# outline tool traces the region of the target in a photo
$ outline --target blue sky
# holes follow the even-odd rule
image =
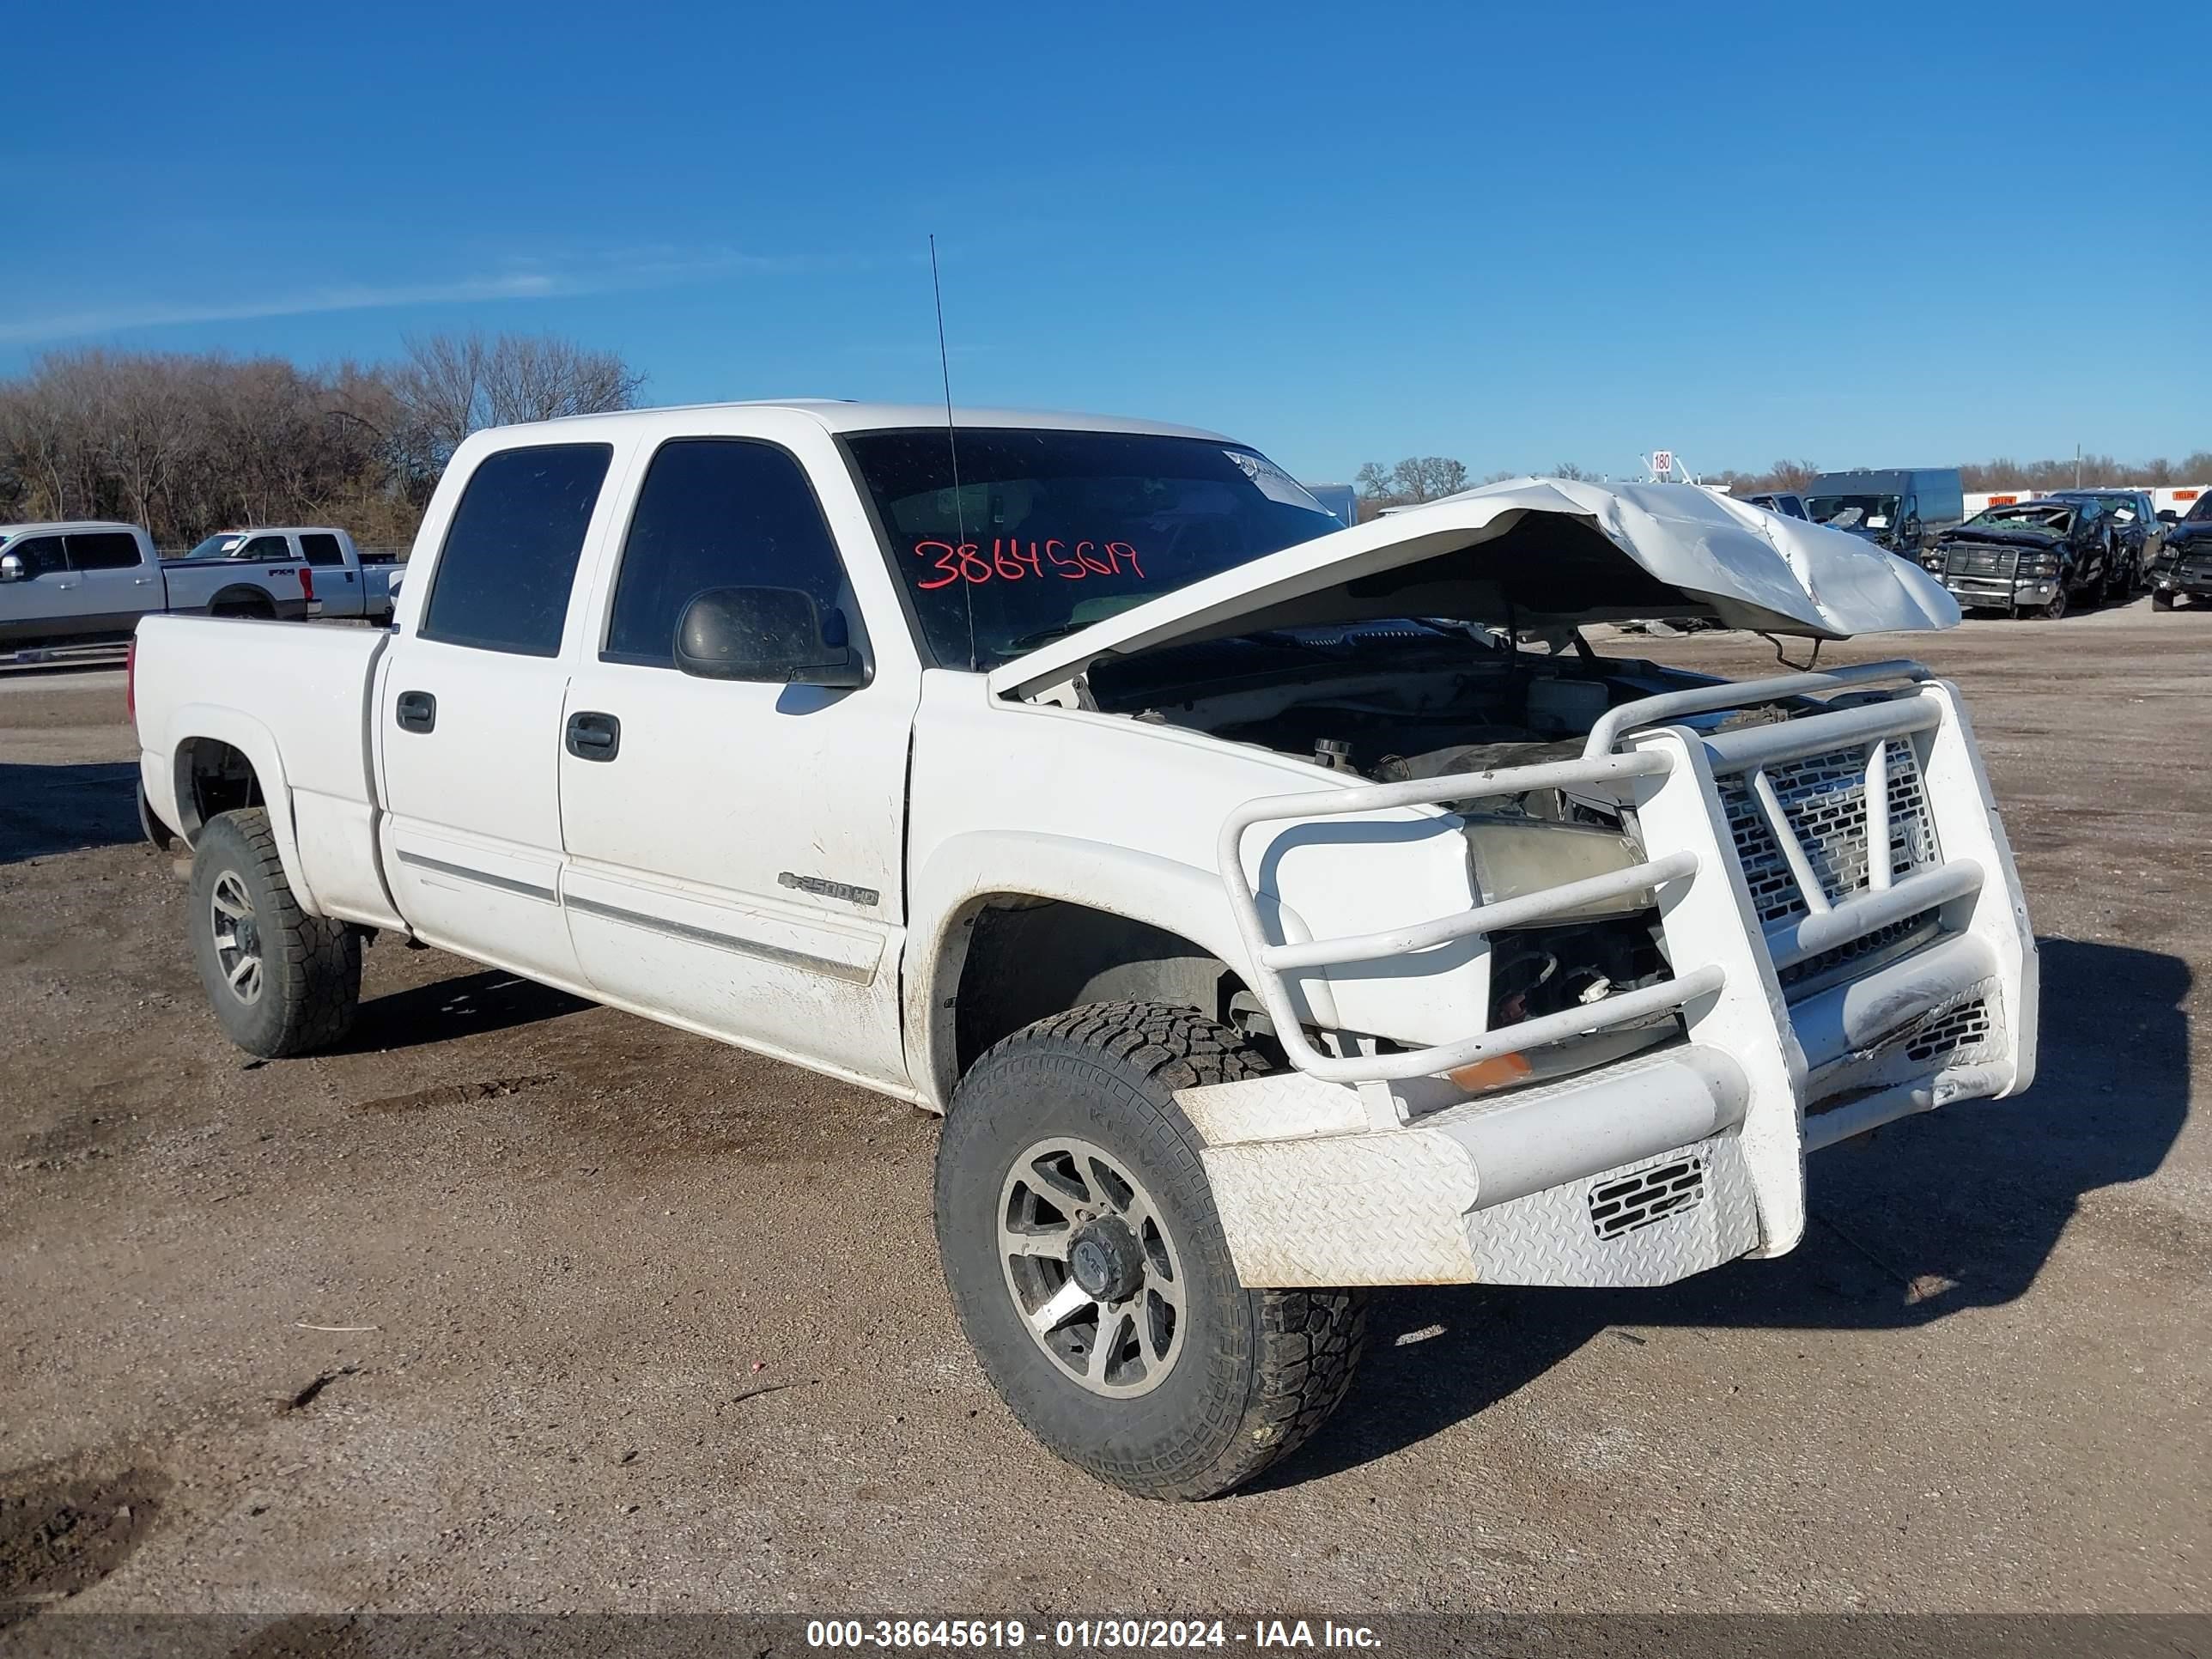
[[[1571,461],[1623,475],[1658,443],[1706,471],[1801,456],[1836,466],[2104,451],[2133,458],[2212,447],[2212,9],[2200,3],[2055,9],[1939,1],[1911,6],[839,6],[33,7],[11,22],[9,254],[0,264],[0,373],[71,345],[380,358],[410,332],[548,329],[618,350],[647,374],[653,402],[795,394],[933,398],[939,391],[925,237],[938,234],[958,400],[1148,414],[1228,429],[1316,481],[1410,453],[1455,454],[1479,472]]]

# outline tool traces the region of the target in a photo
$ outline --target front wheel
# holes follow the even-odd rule
[[[1097,1478],[1143,1498],[1196,1499],[1229,1492],[1303,1443],[1334,1411],[1347,1390],[1364,1337],[1365,1300],[1358,1291],[1247,1289],[1237,1278],[1200,1158],[1202,1143],[1175,1102],[1176,1090],[1256,1075],[1266,1065],[1234,1032],[1189,1011],[1149,1004],[1096,1004],[1041,1021],[991,1049],[963,1079],[946,1118],[936,1166],[936,1226],[944,1268],[957,1313],[988,1376],[1019,1420],[1053,1452]]]
[[[289,888],[264,808],[221,813],[205,824],[196,845],[190,891],[190,933],[195,962],[218,1021],[235,1045],[255,1055],[271,1059],[307,1053],[337,1042],[351,1028],[358,1008],[362,965],[360,934],[343,922],[305,913]]]
[[[2062,582],[2049,602],[2036,614],[2044,620],[2055,621],[2062,619],[2067,613],[2069,606],[2069,592]]]

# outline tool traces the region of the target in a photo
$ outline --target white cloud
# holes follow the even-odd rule
[[[27,318],[0,318],[0,342],[24,343],[106,335],[136,329],[415,306],[524,301],[662,287],[737,273],[766,274],[808,269],[822,262],[726,252],[682,255],[665,249],[645,251],[559,269],[519,269],[499,275],[391,284],[341,283],[280,295],[224,301],[146,299]]]

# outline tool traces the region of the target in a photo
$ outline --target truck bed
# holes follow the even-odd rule
[[[280,847],[290,842],[307,889],[301,897],[318,909],[390,922],[392,917],[379,871],[375,842],[376,787],[368,712],[377,663],[391,636],[379,629],[309,628],[248,619],[169,615],[145,618],[136,635],[131,690],[148,804],[162,821],[192,835],[200,819],[187,775],[180,788],[178,744],[187,737],[229,744],[247,757],[267,793],[291,790],[292,813],[271,815]]]

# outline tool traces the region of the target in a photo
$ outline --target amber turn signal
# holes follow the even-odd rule
[[[1451,1083],[1469,1092],[1479,1092],[1520,1081],[1532,1073],[1533,1066],[1524,1054],[1516,1053],[1496,1056],[1452,1070],[1446,1074]]]

